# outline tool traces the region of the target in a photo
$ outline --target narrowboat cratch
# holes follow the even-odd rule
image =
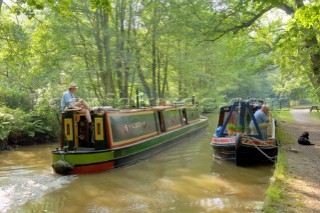
[[[182,137],[190,136],[196,132],[207,127],[208,123],[208,119],[200,114],[198,107],[194,104],[189,104],[177,103],[167,106],[157,106],[145,108],[122,109],[118,109],[110,107],[95,107],[91,114],[92,120],[94,123],[94,129],[90,131],[90,127],[86,121],[85,114],[70,110],[62,112],[61,119],[61,124],[60,147],[52,152],[52,165],[54,172],[62,175],[75,174],[83,174],[103,171],[121,167],[135,163],[140,160],[147,158],[167,147],[181,140]]]
[[[264,101],[260,99],[254,99],[252,98],[247,100],[237,99],[230,105],[220,107],[218,123],[216,131],[213,135],[211,143],[213,150],[213,154],[215,158],[235,161],[238,166],[258,164],[264,162],[275,162],[277,157],[278,149],[278,141],[276,137],[276,119],[269,114],[269,123],[263,127],[258,124],[253,114],[262,107],[264,103]]]

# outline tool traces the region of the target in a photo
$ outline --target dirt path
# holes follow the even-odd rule
[[[281,123],[282,128],[283,127],[294,136],[295,142],[294,144],[286,145],[284,148],[288,151],[286,152],[287,166],[287,170],[292,178],[288,180],[289,187],[286,195],[294,202],[290,202],[294,205],[286,207],[286,212],[309,212],[307,213],[316,212],[320,212],[320,139],[320,124],[319,120],[315,120],[310,117],[309,109],[293,109],[291,112],[296,121],[296,124]],[[305,146],[297,143],[297,139],[304,131],[308,131],[310,140],[316,146]],[[297,150],[297,152],[289,151],[291,149],[292,150]]]

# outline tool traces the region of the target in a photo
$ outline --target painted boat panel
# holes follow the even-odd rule
[[[103,150],[109,147],[110,138],[107,135],[107,130],[106,115],[102,113],[98,113],[93,116],[94,126],[94,139],[95,143],[94,146],[95,150]]]
[[[182,127],[182,121],[181,114],[181,110],[175,109],[171,109],[173,110],[164,110],[163,113],[164,122],[166,130],[167,131]]]
[[[162,134],[145,140],[133,145],[133,146],[124,147],[120,149],[115,150],[115,158],[123,157],[126,156],[134,154],[142,151],[147,150],[155,146],[157,146],[163,143],[165,143],[174,139],[176,139],[182,135],[183,135],[191,131],[197,130],[203,126],[203,122],[189,126],[185,127],[187,128],[177,129],[170,132],[162,133]]]
[[[53,151],[53,162],[56,162],[60,160],[64,160],[68,162],[72,165],[82,164],[80,165],[82,165],[99,163],[112,160],[115,158],[114,151],[114,150],[95,151],[94,149],[90,149],[92,150],[82,151],[66,151],[68,152],[60,151]]]
[[[158,134],[157,127],[157,121],[154,114],[156,112],[150,111],[142,112],[133,114],[131,113],[119,113],[113,114],[115,113],[108,114],[108,122],[110,125],[111,132],[110,130],[112,140],[111,143],[111,147],[118,147],[128,143],[144,139]]]
[[[188,120],[189,125],[190,124],[196,122],[200,120],[200,117],[199,110],[195,108],[187,108],[186,111],[187,116]]]

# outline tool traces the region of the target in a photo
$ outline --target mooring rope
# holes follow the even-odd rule
[[[264,145],[275,147],[279,147],[277,145],[273,145],[267,144],[267,142],[257,138],[248,136],[243,136],[246,138],[250,139],[251,144],[257,145],[252,142],[254,140],[259,142],[263,144]],[[275,139],[276,141],[278,140],[276,139]]]
[[[274,163],[276,162],[276,160],[277,156],[273,157],[269,156],[261,149],[254,143],[253,144],[252,140],[257,140],[262,143],[265,144],[267,143],[259,139],[252,137],[247,137],[247,136],[245,137],[251,139],[250,142],[251,142],[250,144],[254,145],[257,150],[266,157],[266,158]],[[278,148],[278,146],[266,144],[269,146],[271,146],[275,148]],[[278,141],[277,138],[276,141]]]

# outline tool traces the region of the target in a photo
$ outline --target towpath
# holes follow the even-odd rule
[[[287,181],[288,185],[285,195],[291,201],[287,204],[290,206],[285,207],[285,212],[306,212],[311,213],[316,212],[320,213],[320,119],[315,119],[311,117],[308,109],[293,109],[291,112],[296,122],[293,124],[285,123],[281,123],[281,126],[285,128],[287,132],[291,134],[295,140],[294,144],[285,145],[287,166],[287,171],[290,177]],[[298,138],[304,131],[308,131],[310,140],[316,146],[305,146],[297,143]]]

